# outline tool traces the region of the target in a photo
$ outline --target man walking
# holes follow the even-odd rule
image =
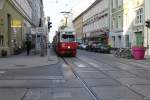
[[[27,55],[31,54],[30,53],[31,45],[31,41],[28,39],[27,38],[26,45]]]

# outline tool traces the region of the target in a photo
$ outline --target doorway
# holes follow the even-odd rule
[[[142,35],[142,32],[135,32],[136,38],[136,45],[139,46],[143,46],[143,43],[144,39]]]
[[[8,33],[7,31],[8,37],[8,47],[11,47],[11,15],[9,14],[7,14],[7,27]]]

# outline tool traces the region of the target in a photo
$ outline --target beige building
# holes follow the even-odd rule
[[[83,13],[80,14],[80,15],[76,17],[73,21],[73,23],[76,33],[77,38],[77,42],[83,42]]]
[[[109,22],[110,16],[110,8],[109,3],[110,3],[109,1],[111,0],[96,0],[88,9],[84,11],[83,18],[83,30],[84,36],[86,40],[87,43],[95,42],[106,43],[108,42],[108,38],[110,23],[109,25],[110,20]]]
[[[25,38],[25,33],[27,33],[29,29],[29,26],[30,28],[32,23],[31,20],[32,18],[31,11],[32,13],[31,8],[27,1],[21,2],[15,0],[0,0],[1,7],[0,8],[0,40],[0,54],[2,49],[7,51],[7,55],[11,55],[15,53],[16,50],[21,49],[22,49],[24,44]],[[22,4],[21,7],[20,5],[19,7],[19,3]]]

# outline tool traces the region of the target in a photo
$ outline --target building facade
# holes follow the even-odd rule
[[[93,42],[100,42],[107,43],[108,41],[109,25],[110,20],[109,22],[110,17],[109,14],[110,13],[109,2],[111,0],[96,0],[85,12],[84,10],[83,19],[83,29],[84,39],[87,41],[84,41],[88,43]]]
[[[111,0],[111,6],[110,4],[111,11],[110,15],[111,15],[110,21],[111,19],[111,24],[109,36],[109,43],[112,47],[117,48],[125,46],[123,44],[124,39],[123,30],[123,25],[124,27],[123,23],[124,24],[123,20],[124,14],[123,0]]]
[[[75,29],[77,38],[77,42],[81,42],[80,43],[84,41],[83,38],[83,13],[80,14],[80,15],[73,20],[73,24]]]
[[[142,45],[143,43],[144,38],[143,38],[144,20],[144,13],[143,6],[144,8],[143,1],[144,0],[111,0],[111,23],[110,40],[110,44],[115,48],[121,48],[132,47],[134,45]]]
[[[150,19],[149,6],[150,2],[147,0],[111,0],[111,14],[110,12],[111,18],[111,25],[109,37],[109,43],[112,47],[117,48],[130,48],[134,46],[143,46],[147,48],[146,51],[146,55],[148,55],[150,54],[149,45],[150,38],[149,33],[150,29],[145,26],[145,22]]]
[[[35,26],[35,27],[39,27],[40,25],[41,24],[42,27],[43,23],[40,23],[43,22],[43,21],[40,20],[44,20],[44,13],[43,13],[43,1],[42,0],[28,0],[29,1],[29,3],[31,5],[31,8],[32,8],[32,21]],[[41,22],[40,22],[41,21]]]
[[[144,38],[145,36],[144,41],[144,46],[147,47],[146,54],[146,55],[150,56],[150,29],[145,27],[144,28]],[[149,13],[150,6],[149,6],[150,4],[150,0],[144,0],[144,10],[145,16],[144,17],[145,21],[150,20],[150,11]]]
[[[30,33],[30,28],[34,26],[35,26],[32,19],[32,6],[28,0],[0,0],[0,51],[2,50],[6,50],[8,54],[9,55],[10,55],[14,54],[16,50],[22,49],[24,48],[27,35],[28,34]]]

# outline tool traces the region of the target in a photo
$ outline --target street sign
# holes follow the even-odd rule
[[[36,30],[37,33],[39,34],[44,33],[44,27],[37,27]]]
[[[31,34],[36,34],[36,32],[35,28],[31,28]]]

